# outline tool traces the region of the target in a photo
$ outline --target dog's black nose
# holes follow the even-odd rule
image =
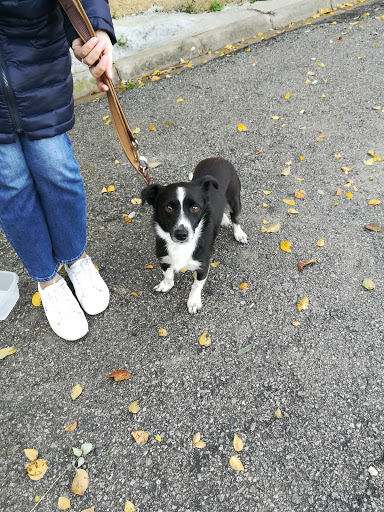
[[[182,242],[186,240],[188,236],[188,232],[186,228],[182,227],[176,229],[174,233],[175,238],[179,241],[183,241]]]

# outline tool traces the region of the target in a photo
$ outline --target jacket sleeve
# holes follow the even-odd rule
[[[112,44],[116,44],[116,39],[109,7],[108,0],[82,0],[82,4],[85,11],[89,18],[94,30],[103,30],[107,32],[111,40]],[[73,40],[79,37],[77,33],[64,11],[63,12],[64,21],[64,28],[69,45],[71,46]]]

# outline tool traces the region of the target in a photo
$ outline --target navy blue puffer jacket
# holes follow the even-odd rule
[[[16,133],[23,132],[32,140],[50,137],[64,133],[73,127],[74,122],[73,89],[69,43],[78,37],[65,14],[63,15],[57,0],[0,0],[0,143],[14,143]],[[83,0],[83,6],[87,13],[95,30],[101,29],[107,31],[114,44],[115,38],[107,0]]]

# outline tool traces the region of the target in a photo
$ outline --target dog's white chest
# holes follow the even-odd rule
[[[165,241],[168,254],[161,258],[161,262],[170,265],[176,272],[184,268],[193,271],[200,269],[200,262],[193,259],[193,254],[196,248],[197,240],[200,235],[200,229],[196,230],[195,235],[190,242],[178,243],[173,241],[168,233],[166,233],[157,223],[155,227],[157,235]]]

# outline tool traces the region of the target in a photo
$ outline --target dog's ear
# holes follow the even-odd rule
[[[197,180],[197,184],[198,182],[203,188],[203,189],[207,191],[211,185],[216,189],[220,188],[216,179],[210,176],[205,176]]]
[[[146,201],[147,201],[149,205],[153,205],[157,195],[162,186],[158,184],[153,184],[149,186],[148,186],[142,190],[141,194],[142,204],[144,205]]]

